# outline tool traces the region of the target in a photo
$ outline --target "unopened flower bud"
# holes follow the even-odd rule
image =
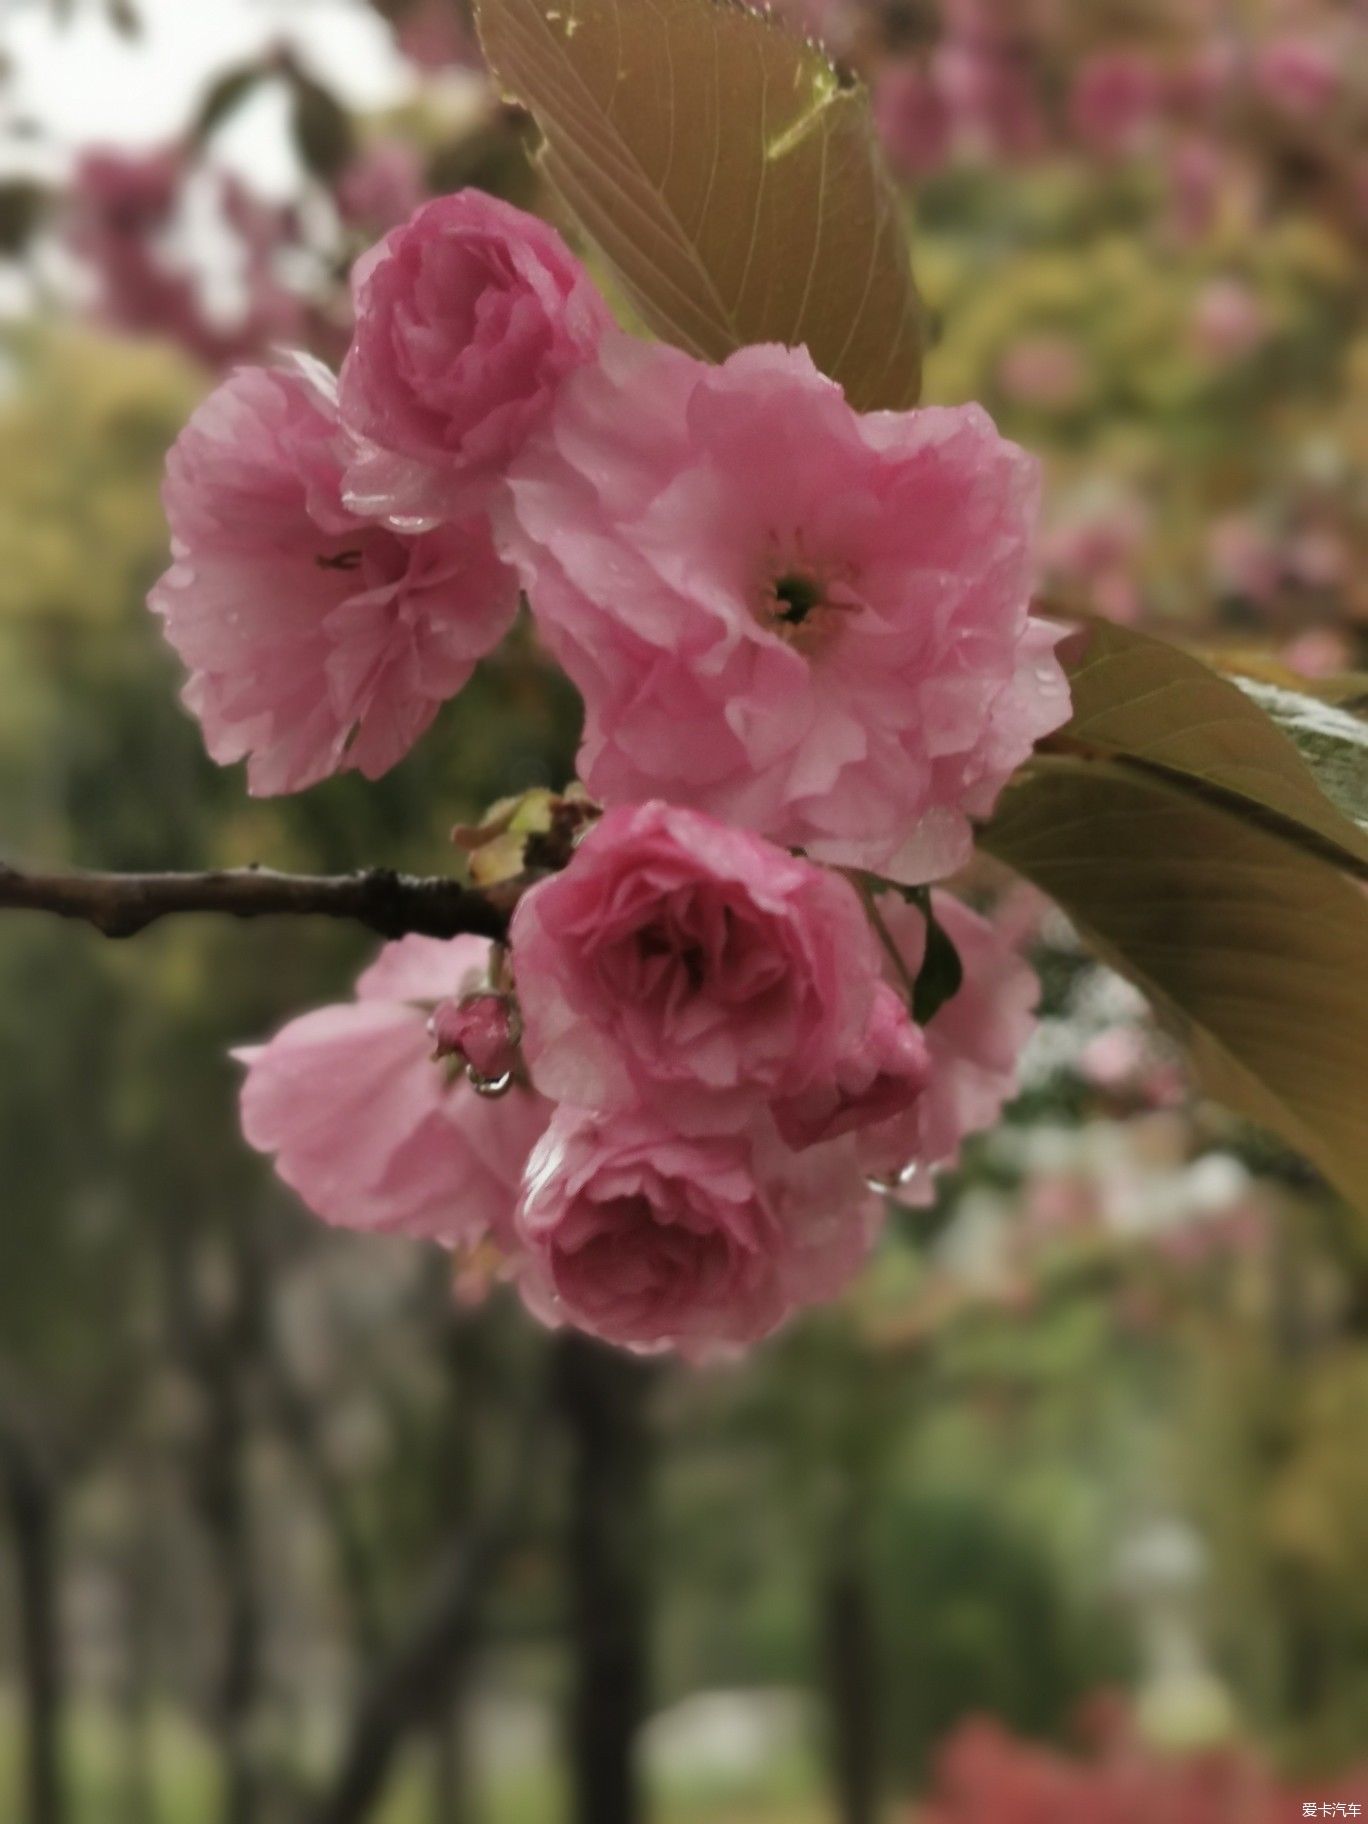
[[[520,1031],[515,1007],[508,996],[487,989],[439,1003],[429,1022],[438,1057],[459,1057],[467,1065],[475,1088],[503,1086],[511,1079],[517,1060]]]

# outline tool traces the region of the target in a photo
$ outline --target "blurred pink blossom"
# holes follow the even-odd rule
[[[1083,145],[1107,157],[1134,157],[1148,146],[1159,121],[1164,99],[1164,85],[1161,71],[1149,55],[1139,50],[1114,49],[1094,53],[1083,62],[1076,76],[1069,106],[1073,130]]]
[[[1328,41],[1311,36],[1287,35],[1264,44],[1256,53],[1253,72],[1256,89],[1271,105],[1289,117],[1313,118],[1338,97],[1342,79],[1340,60]]]
[[[339,213],[345,225],[372,240],[408,218],[421,202],[424,194],[424,163],[416,148],[403,140],[385,139],[363,146],[341,172],[333,191]]]
[[[1277,593],[1283,577],[1283,564],[1279,551],[1270,534],[1257,520],[1245,514],[1237,513],[1224,516],[1210,527],[1207,540],[1208,560],[1213,581],[1220,591],[1260,604],[1268,602]]]
[[[1263,302],[1247,283],[1237,278],[1225,277],[1212,280],[1201,290],[1194,304],[1191,321],[1194,343],[1198,353],[1211,362],[1224,365],[1246,358],[1266,341],[1270,332],[1270,322]]]
[[[918,179],[934,172],[945,163],[951,149],[952,123],[950,111],[925,64],[909,58],[881,62],[874,77],[873,108],[875,123],[883,148],[895,170]]]
[[[997,383],[1003,395],[1016,404],[1048,411],[1063,411],[1079,403],[1087,382],[1087,364],[1076,338],[1061,332],[1042,332],[1020,337],[1005,350],[997,368]]]

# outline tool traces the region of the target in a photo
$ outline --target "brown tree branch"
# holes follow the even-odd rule
[[[412,933],[441,937],[470,934],[500,940],[506,933],[514,892],[482,893],[448,877],[415,877],[380,868],[338,876],[291,875],[260,868],[205,872],[132,874],[84,872],[40,873],[0,864],[0,910],[33,910],[86,922],[110,938],[128,938],[167,916],[214,913],[242,919],[276,916],[316,916],[357,922],[390,939]]]

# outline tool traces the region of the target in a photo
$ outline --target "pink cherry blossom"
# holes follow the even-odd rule
[[[645,1101],[669,1108],[676,1123],[735,1126],[756,1108],[835,1082],[836,1066],[864,1046],[881,968],[878,945],[856,892],[843,878],[696,811],[653,803],[611,810],[590,830],[566,869],[525,893],[514,915],[511,938],[529,1064],[540,1090],[558,1099],[599,1110]]]
[[[301,364],[293,368],[239,370],[196,410],[170,454],[164,492],[175,561],[148,598],[190,674],[183,699],[202,724],[209,753],[222,764],[248,758],[249,788],[262,796],[298,790],[348,767],[376,778],[399,760],[508,628],[516,606],[516,582],[498,560],[483,518],[409,538],[357,517],[341,501],[342,455],[335,406],[326,376]]]
[[[932,894],[934,916],[960,955],[963,983],[925,1025],[930,1070],[925,1090],[907,1112],[858,1136],[862,1156],[870,1172],[893,1181],[913,1172],[898,1197],[905,1202],[930,1201],[932,1169],[956,1162],[963,1139],[992,1125],[1014,1092],[1020,1057],[1033,1031],[1039,984],[1033,970],[987,920],[944,891]],[[908,973],[916,977],[925,952],[926,924],[920,909],[888,893],[878,901],[883,921]],[[903,978],[889,960],[887,966],[889,983],[897,985]]]
[[[516,1086],[498,1100],[480,1097],[459,1072],[435,1057],[427,1020],[432,1006],[486,976],[490,945],[472,936],[447,941],[411,935],[386,947],[358,981],[354,1002],[324,1007],[294,1020],[264,1045],[237,1053],[248,1069],[242,1093],[242,1129],[252,1147],[274,1156],[277,1173],[318,1216],[337,1226],[431,1238],[468,1248],[490,1234],[505,1249],[513,1246],[511,1224],[521,1173],[551,1110],[533,1091]]]
[[[1068,688],[1053,650],[1059,634],[1029,614],[1037,466],[975,407],[857,415],[802,350],[749,346],[714,368],[667,347],[612,337],[595,365],[569,380],[546,430],[513,467],[501,528],[550,646],[586,699],[581,777],[601,802],[637,802],[658,796],[696,807],[820,859],[915,884],[954,871],[971,850],[970,816],[985,814],[1035,741],[1068,718]]]
[[[545,416],[565,375],[593,358],[609,314],[583,268],[550,225],[478,190],[469,189],[428,202],[359,261],[353,273],[355,332],[340,377],[341,413],[361,444],[348,472],[348,499],[360,510],[388,518],[407,529],[429,526],[481,505],[535,425]]]
[[[835,1296],[862,1262],[877,1229],[881,1204],[864,1187],[851,1142],[838,1142],[797,1157],[762,1125],[740,1133],[684,1137],[660,1115],[638,1110],[602,1115],[559,1109],[530,1162],[517,1224],[526,1259],[520,1284],[536,1314],[570,1323],[606,1340],[644,1351],[675,1347],[692,1356],[753,1342],[773,1331],[793,1309]]]

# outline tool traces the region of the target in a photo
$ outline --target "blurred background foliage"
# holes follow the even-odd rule
[[[323,1232],[238,1140],[230,1047],[347,988],[370,945],[333,928],[160,927],[127,946],[17,916],[0,928],[0,1452],[8,1546],[0,1576],[0,1816],[40,1824],[245,1824],[371,1817],[395,1824],[535,1824],[561,1815],[597,1725],[637,1731],[652,1816],[670,1824],[862,1824],[892,1816],[969,1824],[1108,1819],[1113,1763],[1158,1781],[1139,1816],[1228,1824],[1301,1814],[1297,1799],[1367,1800],[1368,1674],[1368,1309],[1364,1238],[1305,1169],[1187,1093],[1180,1065],[1127,989],[1086,962],[1061,919],[1016,890],[979,880],[1036,950],[1046,1000],[1018,1106],[925,1207],[905,1211],[855,1295],[728,1369],[575,1369],[506,1302],[453,1299],[449,1263],[415,1247]],[[889,153],[907,172],[920,279],[935,325],[928,396],[980,400],[1047,461],[1047,584],[1116,618],[1262,651],[1311,675],[1364,663],[1367,363],[1363,21],[1349,4],[1177,7],[947,4],[809,6],[806,20],[871,77]],[[266,206],[233,179],[222,195],[250,244],[244,304],[187,309],[181,279],[216,248],[168,249],[119,188],[95,184],[80,139],[47,146],[9,45],[0,216],[9,253],[0,391],[0,846],[12,855],[109,867],[450,865],[449,829],[500,795],[571,776],[577,709],[521,626],[412,757],[377,786],[346,777],[293,800],[261,804],[206,761],[142,598],[167,559],[157,488],[164,451],[218,366],[288,337],[337,352],[348,259],[431,187],[476,181],[531,203],[524,127],[490,98],[457,0],[393,0],[372,23],[403,91],[384,113],[360,113],[313,72],[324,9],[274,8],[280,41],[244,43],[208,90],[187,84],[175,182],[201,182],[223,124],[272,85],[293,95],[294,192]],[[432,1577],[488,1510],[528,1395],[549,1371],[561,1388],[466,1637],[393,1720],[398,1762],[375,1798],[328,1810],[377,1683],[432,1613]],[[1244,63],[1204,100],[1147,104],[1124,145],[1079,129],[1078,85],[1099,55],[1177,73],[1236,44]],[[53,31],[157,35],[159,7],[54,6]],[[1290,43],[1327,89],[1309,112],[1253,79]],[[944,128],[908,164],[907,87]],[[1041,126],[1021,140],[1023,93]]]

